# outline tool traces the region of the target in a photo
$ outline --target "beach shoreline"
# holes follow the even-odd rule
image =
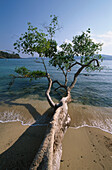
[[[85,127],[87,125],[91,125],[91,120],[100,119],[105,120],[105,112],[108,118],[112,118],[111,117],[112,108],[103,108],[72,103],[69,106],[68,114],[69,113],[72,120],[71,124],[64,137],[62,144],[62,149],[63,149],[61,162],[60,163],[60,170],[67,169],[86,169],[91,169],[99,170],[104,168],[109,169],[112,164],[112,134],[106,132],[98,128],[90,127]],[[0,140],[1,138],[0,145],[0,168],[6,168],[10,169],[15,167],[16,168],[26,168],[28,169],[34,158],[41,144],[43,139],[44,139],[47,126],[38,126],[35,122],[36,119],[39,119],[41,123],[46,124],[50,119],[52,112],[48,105],[47,101],[43,101],[30,99],[18,99],[10,103],[1,105],[0,108],[0,112],[6,112],[7,109],[11,114],[13,109],[14,116],[16,112],[22,115],[20,117],[21,121],[14,122],[0,123]],[[26,125],[29,121],[34,126]],[[46,117],[49,119],[45,121]],[[81,122],[82,124],[84,127],[81,127]],[[23,116],[26,119],[22,119]],[[22,126],[22,120],[24,123]]]

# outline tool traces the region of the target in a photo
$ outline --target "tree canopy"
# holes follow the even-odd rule
[[[27,31],[23,34],[21,34],[20,38],[14,44],[15,49],[19,51],[18,52],[22,51],[22,53],[35,55],[33,54],[38,53],[39,57],[41,57],[45,70],[49,83],[51,79],[49,74],[48,74],[46,66],[44,61],[45,57],[49,57],[49,63],[56,68],[61,70],[65,78],[65,80],[64,84],[61,84],[58,80],[54,80],[52,84],[56,83],[60,86],[58,88],[62,87],[66,89],[66,91],[71,91],[71,90],[74,86],[77,78],[83,69],[85,69],[89,71],[101,70],[103,68],[100,66],[100,62],[101,62],[103,58],[102,57],[99,53],[102,49],[103,44],[99,43],[95,43],[92,39],[90,33],[90,28],[89,28],[84,32],[83,32],[79,35],[73,36],[71,43],[67,43],[65,42],[60,45],[60,50],[57,50],[58,44],[54,38],[54,36],[57,30],[60,29],[58,22],[58,17],[54,16],[56,15],[51,15],[51,21],[49,25],[48,26],[44,26],[45,30],[44,31],[32,26],[31,23],[28,23],[28,27]],[[72,81],[70,86],[68,86],[68,73],[71,71],[72,67],[76,67],[74,66],[79,65],[78,69],[77,70],[74,74],[73,81]],[[44,73],[41,72],[41,75],[38,70],[35,74],[34,74],[27,70],[26,77],[32,77],[32,74],[33,74],[33,77],[43,77]]]

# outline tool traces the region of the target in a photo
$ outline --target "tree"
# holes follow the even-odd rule
[[[99,61],[100,60],[102,61],[103,58],[102,57],[98,52],[102,50],[102,45],[104,44],[98,43],[94,43],[94,42],[90,37],[90,30],[89,28],[86,32],[82,32],[82,34],[77,36],[73,37],[72,43],[62,43],[64,44],[60,45],[61,51],[60,51],[50,60],[50,64],[51,64],[55,67],[57,67],[62,71],[65,78],[65,82],[63,85],[56,80],[55,82],[59,84],[59,88],[61,87],[66,89],[67,93],[71,91],[74,86],[76,82],[77,78],[81,72],[85,69],[87,70],[85,71],[92,71],[99,70],[99,72],[102,68]],[[70,86],[67,86],[68,79],[67,77],[69,72],[71,71],[72,67],[76,67],[74,66],[78,65],[80,66],[74,75],[73,81],[72,81]],[[75,56],[80,59],[78,61],[73,57]]]
[[[98,54],[102,48],[102,44],[96,43],[91,39],[90,34],[90,29],[89,29],[81,34],[74,37],[71,43],[64,43],[60,45],[60,51],[57,51],[57,43],[54,38],[54,33],[59,29],[58,22],[58,18],[54,15],[53,17],[51,14],[51,22],[47,27],[45,25],[46,31],[39,31],[37,27],[33,27],[30,22],[28,25],[28,31],[21,35],[21,37],[14,44],[15,48],[18,52],[22,51],[23,53],[30,54],[34,55],[34,53],[38,53],[38,54],[42,61],[41,61],[45,68],[45,72],[39,71],[32,72],[23,67],[19,68],[15,70],[20,76],[14,76],[13,74],[13,79],[21,77],[22,78],[34,78],[47,77],[48,81],[48,88],[46,91],[46,96],[50,106],[54,108],[54,113],[51,124],[49,132],[45,140],[46,142],[50,138],[52,142],[46,147],[50,147],[50,153],[49,151],[50,158],[47,163],[48,169],[54,169],[58,166],[59,169],[59,159],[57,159],[57,154],[61,158],[61,141],[63,137],[67,127],[70,122],[70,118],[68,114],[68,109],[67,105],[71,100],[71,90],[75,85],[77,78],[81,72],[85,69],[89,71],[101,70],[101,68],[99,60],[103,61],[102,60],[102,56]],[[63,74],[65,79],[63,84],[56,80],[52,80],[49,73],[48,74],[47,68],[45,62],[45,57],[49,57],[49,63],[56,68],[61,70]],[[59,86],[56,90],[60,88],[64,88],[66,92],[66,96],[62,98],[59,103],[54,103],[50,95],[51,88],[56,82]],[[73,77],[73,81],[68,86],[68,75],[73,67],[78,66],[78,68]],[[37,155],[34,161],[35,166],[38,167],[43,158],[40,159],[40,155]],[[42,148],[44,148],[44,143]],[[52,168],[50,167],[52,163]],[[38,157],[38,162],[37,160]],[[33,168],[33,163],[32,166]]]

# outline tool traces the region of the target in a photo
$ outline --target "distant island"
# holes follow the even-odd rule
[[[15,53],[17,54],[13,53],[12,54],[7,52],[1,51],[0,52],[0,59],[6,59],[4,58],[13,59],[15,58],[16,59],[22,58],[18,55],[20,54]]]
[[[20,59],[21,58],[18,53],[10,53],[2,51],[0,51],[0,59],[6,59],[4,58],[11,59],[15,59],[13,58],[17,59]],[[106,60],[112,60],[112,56],[110,55],[106,55],[102,54],[102,55],[105,61]],[[74,57],[78,58],[75,56],[74,56]],[[29,56],[28,58],[30,58]],[[35,58],[37,58],[36,56]],[[31,56],[31,58],[32,58],[32,57]]]
[[[106,60],[112,60],[112,56],[110,55],[106,55],[102,54],[102,55],[105,61]]]

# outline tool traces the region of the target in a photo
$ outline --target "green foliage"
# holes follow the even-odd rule
[[[29,73],[29,77],[36,78],[45,77],[46,76],[46,72],[41,71],[37,70],[38,71],[30,71]]]
[[[29,70],[25,67],[18,67],[20,68],[16,68],[15,71],[18,75],[19,73],[19,76],[24,77],[31,78],[31,79],[35,78],[36,79],[37,78],[46,77],[46,72],[40,71],[39,70],[35,71],[31,71]]]
[[[98,55],[99,51],[103,50],[102,49],[102,45],[104,45],[100,43],[96,43],[91,39],[90,34],[90,30],[89,28],[86,32],[82,32],[82,34],[80,35],[76,35],[78,36],[73,37],[73,42],[72,40],[73,45],[74,55],[76,56],[80,56],[80,60],[81,64],[86,64],[91,60],[94,58],[98,59],[98,60],[100,59],[101,61],[102,57],[101,55]],[[93,63],[88,67],[92,67],[94,63]]]
[[[66,44],[68,43],[66,43],[62,43],[64,44],[60,45],[61,49],[62,49],[61,52],[64,56],[74,56],[73,48],[71,43]],[[60,53],[60,52],[59,51],[59,53]]]
[[[62,49],[63,50],[59,52],[53,57],[51,57],[53,58],[49,61],[51,65],[55,67],[58,66],[58,68],[64,69],[67,70],[71,64],[75,61],[74,57],[73,48],[72,50],[72,45],[69,43],[70,44],[64,43],[60,46]]]
[[[18,73],[18,74],[23,76],[28,74],[29,72],[29,70],[25,67],[18,67],[20,68],[15,68],[15,72]]]
[[[83,61],[87,60],[88,58],[88,56],[92,56],[96,53],[101,50],[101,48],[102,44],[98,43],[94,43],[92,39],[90,37],[90,30],[89,28],[86,32],[82,32],[82,34],[80,35],[76,35],[78,36],[73,37],[72,43],[73,43],[74,54],[77,56],[84,56]]]
[[[103,67],[99,66],[96,66],[94,62],[93,63],[89,65],[89,66],[85,68],[87,72],[94,71],[99,71],[103,70]]]
[[[44,28],[46,28],[48,33],[50,37],[51,40],[55,34],[56,30],[58,30],[59,29],[58,24],[58,17],[54,15],[50,15],[51,19],[51,23],[47,26]]]
[[[73,57],[69,56],[55,55],[49,62],[51,65],[55,67],[58,66],[57,68],[60,69],[58,68],[65,69],[66,69],[66,71],[73,62],[74,61],[75,61]]]
[[[53,37],[58,29],[59,29],[57,16],[53,15],[51,15],[51,21],[49,25],[45,27],[47,31],[47,34],[41,30],[41,32],[37,27],[33,27],[29,22],[27,31],[23,34],[21,34],[21,37],[14,44],[16,50],[17,48],[18,52],[22,51],[23,53],[30,54],[38,53],[40,57],[49,57],[50,59],[49,63],[53,66],[58,68],[62,70],[65,75],[65,70],[66,72],[71,71],[68,69],[75,65],[76,60],[74,58],[75,55],[80,60],[79,65],[82,66],[86,65],[88,66],[84,67],[87,71],[93,70],[101,70],[101,66],[100,68],[98,64],[96,64],[96,61],[92,62],[88,65],[89,62],[93,59],[97,59],[98,61],[103,59],[101,55],[97,54],[101,51],[102,47],[102,43],[95,43],[91,38],[90,34],[90,30],[89,28],[86,32],[82,32],[82,34],[81,35],[77,35],[73,38],[72,43],[64,43],[60,45],[61,51],[57,51],[57,43],[53,38]],[[30,74],[28,69],[22,68],[20,70],[16,70],[19,74],[23,75],[32,76],[38,74],[39,76],[39,73],[35,73]]]
[[[101,51],[102,47],[103,44],[99,43],[96,43],[91,39],[90,34],[90,30],[89,28],[86,32],[82,32],[82,34],[81,35],[77,35],[74,37],[73,38],[72,43],[62,43],[64,44],[60,45],[61,51],[60,51],[50,60],[50,64],[51,64],[56,67],[60,69],[67,70],[68,70],[75,61],[74,56],[75,56],[79,57],[80,63],[80,65],[86,65],[93,59],[101,60],[102,61],[103,59],[101,55],[98,55],[98,52]],[[95,61],[86,67],[84,68],[88,71],[101,70],[102,68],[95,64],[97,63]]]
[[[43,53],[47,50],[45,49],[49,49],[50,44],[48,40],[47,42],[47,35],[45,33],[41,32],[38,31],[37,27],[33,27],[29,22],[28,25],[28,31],[23,34],[21,34],[21,37],[14,44],[15,49],[19,50],[18,51],[18,52],[22,51],[22,53],[29,54],[33,55],[35,53],[33,52],[37,52],[40,55],[45,54]]]
[[[44,33],[41,29],[41,32],[37,27],[33,27],[30,22],[28,22],[28,26],[27,33],[26,31],[23,35],[22,33],[21,36],[14,44],[14,48],[19,52],[21,51],[22,53],[34,55],[35,52],[39,54],[39,56],[49,57],[50,56],[54,54],[57,50],[57,45],[56,41],[52,40],[53,36],[55,33],[57,27],[58,21],[56,16],[55,15],[50,17],[52,17],[52,18],[51,22],[47,28],[46,26],[48,34]],[[49,38],[50,35],[50,40]]]
[[[54,56],[55,56],[55,55],[57,51],[57,42],[56,41],[51,39],[52,40],[48,40],[50,45],[49,44],[49,49],[46,49],[45,53],[45,57],[49,57],[50,58]]]

